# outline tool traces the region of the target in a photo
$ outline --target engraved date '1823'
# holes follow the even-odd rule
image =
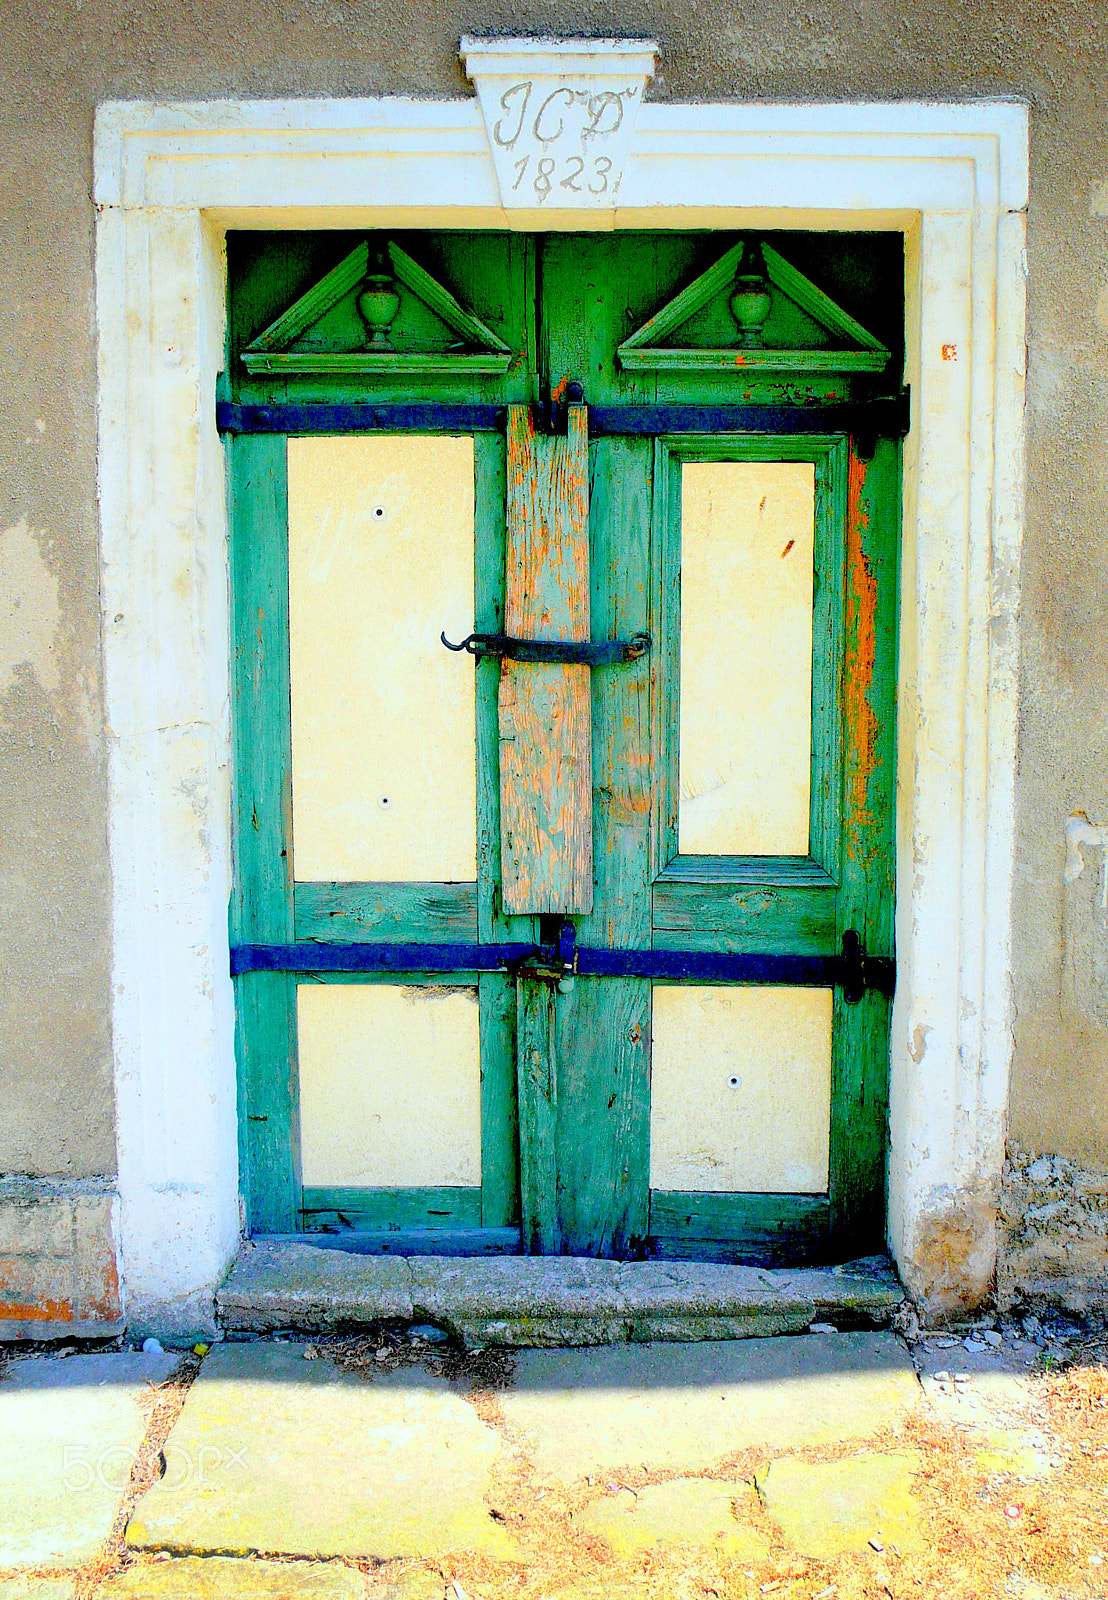
[[[525,80],[510,86],[499,99],[502,115],[493,127],[493,138],[503,149],[525,151],[513,165],[516,176],[511,186],[514,192],[529,188],[541,203],[556,189],[596,197],[615,194],[620,174],[613,175],[613,160],[603,153],[593,153],[595,143],[615,134],[623,122],[624,100],[638,95],[638,86],[594,91],[562,85],[545,94],[532,117],[533,82]],[[566,145],[578,145],[585,153],[566,153]],[[532,142],[539,150],[525,150]]]

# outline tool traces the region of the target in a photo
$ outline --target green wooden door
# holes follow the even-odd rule
[[[776,239],[619,235],[357,237],[232,235],[228,384],[220,410],[230,465],[236,685],[236,886],[233,907],[244,1188],[254,1231],[348,1230],[375,1247],[788,1260],[844,1257],[883,1240],[888,971],[841,961],[844,936],[873,957],[892,956],[893,753],[900,451],[889,393],[901,349],[900,240],[874,236]],[[355,820],[311,854],[305,717],[335,715],[357,743],[409,618],[395,597],[411,593],[418,652],[438,651],[472,706],[472,879],[455,870],[424,767],[412,767],[430,819],[389,857],[350,839],[382,831],[369,805],[392,806],[370,745],[333,812]],[[481,635],[651,643],[628,660],[549,668],[487,655],[448,657],[430,630],[427,554],[367,531],[332,593],[345,621],[303,596],[338,519],[386,519],[403,470],[427,487],[410,495],[414,527],[460,458],[471,487],[473,629]],[[441,691],[404,704],[404,744],[451,744]],[[354,567],[365,558],[365,628],[380,628],[376,668],[361,634]],[[559,933],[574,946],[575,972],[551,960]],[[438,517],[458,521],[456,478]],[[311,658],[315,699],[297,690]]]

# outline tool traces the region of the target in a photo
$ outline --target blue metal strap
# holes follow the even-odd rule
[[[465,973],[498,972],[554,978],[573,976],[621,977],[720,984],[779,985],[798,987],[841,987],[848,1002],[858,999],[869,988],[891,995],[895,980],[894,958],[866,956],[856,933],[844,935],[842,952],[825,955],[799,955],[776,953],[714,953],[662,950],[638,950],[579,947],[564,933],[554,945],[508,944],[297,943],[236,945],[231,948],[231,976],[254,972],[355,973]]]

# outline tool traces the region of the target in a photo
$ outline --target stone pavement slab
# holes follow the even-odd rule
[[[27,1576],[0,1580],[0,1600],[72,1600],[75,1580]]]
[[[761,1561],[769,1555],[769,1542],[754,1529],[736,1520],[734,1508],[754,1493],[749,1483],[690,1478],[680,1478],[634,1490],[623,1489],[590,1502],[573,1520],[581,1530],[604,1538],[617,1555],[630,1555],[641,1551],[684,1544],[710,1547],[716,1554],[738,1560]]]
[[[114,1352],[12,1360],[0,1375],[0,1567],[78,1566],[93,1557],[108,1535],[127,1486],[135,1457],[146,1431],[146,1414],[138,1400],[150,1384],[164,1380],[181,1359],[172,1353],[149,1355]]]
[[[1036,1481],[1049,1477],[1054,1469],[1045,1436],[1036,1430],[989,1429],[984,1432],[984,1446],[975,1453],[976,1463],[989,1472],[1013,1476],[1026,1481]]]
[[[923,1543],[918,1508],[910,1493],[913,1475],[920,1469],[920,1452],[911,1450],[882,1454],[862,1455],[835,1461],[810,1463],[791,1456],[773,1461],[758,1482],[769,1514],[781,1529],[788,1543],[802,1555],[828,1560],[848,1551],[895,1548],[899,1553],[919,1549]]]
[[[186,1557],[162,1561],[141,1561],[105,1581],[96,1591],[95,1600],[366,1600],[367,1580],[364,1573],[341,1562],[314,1563],[301,1561],[283,1562],[212,1557]]]
[[[206,1360],[165,1447],[167,1474],[137,1505],[126,1535],[131,1548],[197,1553],[246,1554],[253,1550],[314,1557],[365,1556],[379,1560],[435,1554],[451,1548],[475,1549],[495,1558],[516,1559],[517,1547],[490,1515],[483,1498],[500,1447],[498,1437],[446,1383],[414,1368],[370,1379],[339,1370],[327,1360],[304,1361],[301,1345],[256,1343],[218,1346]]]
[[[714,1343],[632,1345],[589,1351],[526,1351],[517,1358],[516,1385],[501,1398],[504,1421],[517,1432],[539,1475],[567,1482],[623,1467],[696,1472],[751,1445],[774,1451],[838,1440],[864,1438],[877,1429],[898,1423],[917,1401],[920,1391],[912,1363],[901,1341],[888,1332],[863,1333]]]

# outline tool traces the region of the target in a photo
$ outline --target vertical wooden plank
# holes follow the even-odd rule
[[[479,980],[481,1047],[482,1183],[482,1226],[504,1227],[519,1221],[519,1136],[516,1074],[516,984],[510,977],[484,973]],[[476,662],[478,914],[478,935],[481,941],[531,942],[535,933],[532,919],[505,917],[500,901],[500,804],[498,734],[498,665],[486,657]],[[506,495],[506,451],[503,436],[486,434],[474,436],[475,503],[475,627],[480,631],[502,633],[504,621],[504,538]]]
[[[293,937],[290,708],[289,699],[286,445],[284,437],[262,435],[229,439],[232,544],[231,557],[235,715],[234,819],[235,823],[235,883],[232,904],[232,939],[237,942],[284,943]],[[291,1231],[301,1226],[298,1156],[295,982],[291,975],[254,973],[236,979],[241,1171],[250,1228],[262,1231]]]
[[[680,608],[681,602],[680,527],[682,462],[670,441],[659,439],[654,442],[651,526],[651,612],[653,647],[651,654],[651,752],[653,771],[651,830],[651,878],[656,876],[678,855],[678,757],[680,714]]]
[[[512,914],[583,913],[592,905],[592,817],[590,675],[589,668],[506,661],[501,666],[499,705],[502,894],[504,909]],[[505,632],[520,638],[585,641],[590,637],[588,571],[587,414],[583,406],[570,407],[566,438],[536,437],[528,407],[510,407],[508,427]]]
[[[557,1064],[554,986],[549,982],[521,978],[517,984],[517,1060],[520,1136],[521,1221],[523,1252],[533,1254],[560,1254],[563,1240],[559,1223],[557,1168]]]
[[[872,462],[862,461],[851,446],[847,482],[843,675],[842,847],[838,930],[856,929],[871,953],[892,952],[897,596],[900,502],[900,445],[894,441],[880,441]],[[836,992],[830,1157],[831,1238],[837,1255],[859,1254],[881,1247],[884,1243],[889,1002],[883,995],[869,991],[858,1005],[847,1005]]]
[[[648,1229],[650,983],[639,979],[578,978],[569,992],[556,995],[558,1202],[562,1248],[570,1253],[621,1257],[638,1253]],[[578,924],[581,943],[612,948],[650,947],[651,693],[649,659],[593,670],[594,903],[591,914]],[[650,558],[653,446],[649,439],[601,439],[591,451],[592,616],[597,637],[614,638],[649,630]]]
[[[809,849],[813,860],[837,881],[840,869],[841,763],[842,726],[839,710],[842,663],[844,555],[848,442],[836,441],[816,463],[815,542],[813,584],[812,740],[811,816]]]

